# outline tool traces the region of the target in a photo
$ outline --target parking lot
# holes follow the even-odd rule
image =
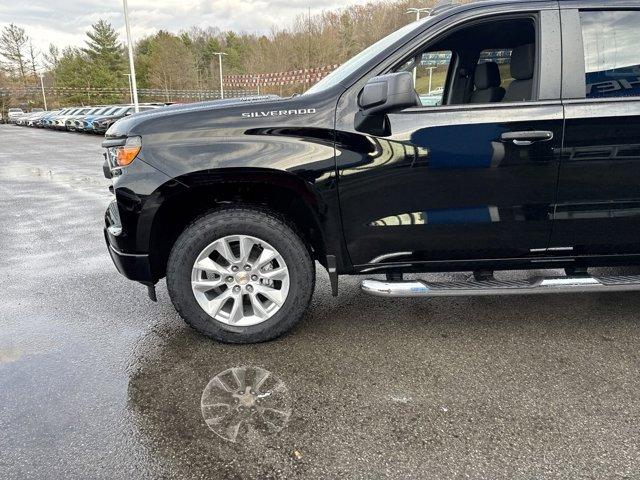
[[[331,297],[326,274],[320,270],[311,310],[290,335],[266,344],[239,346],[221,345],[190,331],[173,309],[163,281],[158,286],[158,304],[149,301],[144,286],[131,283],[116,273],[106,250],[102,233],[103,213],[111,198],[101,171],[100,137],[0,125],[0,453],[0,478],[209,478],[213,479],[318,478],[493,478],[638,478],[640,467],[639,295],[634,293],[517,297],[384,300],[360,293],[357,278],[341,278],[339,298]],[[238,366],[258,366],[282,380],[290,396],[291,414],[280,432],[239,436],[234,444],[208,428],[201,411],[201,397],[208,382],[221,371]]]

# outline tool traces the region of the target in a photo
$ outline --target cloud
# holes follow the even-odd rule
[[[147,0],[128,0],[133,36],[135,40],[161,29],[176,32],[187,29],[192,26],[209,27],[253,33],[267,33],[274,27],[286,27],[292,24],[296,16],[307,13],[309,7],[312,14],[345,7],[345,3],[334,0],[324,1],[314,0]],[[12,22],[24,28],[38,49],[45,50],[51,42],[61,48],[68,46],[83,46],[87,30],[99,19],[105,19],[112,23],[124,42],[125,34],[121,0],[88,0],[31,0],[27,2],[1,2],[0,7],[0,28]],[[366,0],[351,0],[351,3],[366,3]]]

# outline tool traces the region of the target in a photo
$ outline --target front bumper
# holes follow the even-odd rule
[[[146,284],[153,284],[149,255],[145,254],[126,254],[115,249],[109,242],[107,230],[105,227],[105,237],[110,256],[118,272],[125,276],[126,278]]]
[[[109,206],[105,214],[105,222],[104,235],[108,250],[114,264],[117,270],[128,279],[151,285],[155,283],[152,275],[150,259],[148,254],[133,254],[121,252],[114,246],[115,242],[115,238],[121,231],[121,227],[116,202],[114,201]]]

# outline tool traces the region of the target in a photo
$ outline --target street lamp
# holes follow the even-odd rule
[[[131,101],[133,104],[133,91],[132,87],[131,74],[127,73],[123,74],[123,75],[128,77],[129,92],[130,94]]]
[[[128,13],[128,9],[127,0],[123,0],[124,15],[126,32],[127,38],[130,73],[130,77],[132,97],[135,113],[139,112],[139,108],[137,90],[134,61],[133,54],[133,46],[131,36],[129,20]]]
[[[407,10],[406,14],[410,14],[415,13],[416,15],[416,21],[421,19],[421,13],[427,12],[429,17],[433,9],[431,8],[418,8],[412,7]]]
[[[220,95],[221,99],[224,99],[223,80],[222,58],[222,56],[226,56],[227,54],[223,52],[213,52],[214,55],[218,55],[219,61],[219,65],[220,85]]]
[[[419,8],[411,7],[404,13],[408,14],[412,14],[415,13],[416,15],[416,21],[420,20],[421,16],[421,14],[426,12],[428,15],[426,16],[430,16],[433,9],[425,7],[426,8]],[[414,89],[416,85],[417,75],[417,65],[413,70],[413,75]]]
[[[41,73],[39,73],[38,76],[40,77],[41,83],[41,89],[43,98],[44,108],[45,112],[47,109],[47,104],[45,92],[43,83],[43,79],[44,75]]]

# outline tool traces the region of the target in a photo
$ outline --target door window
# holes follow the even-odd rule
[[[580,13],[585,56],[586,90],[586,98],[619,97],[640,96],[640,50],[638,46],[640,42],[640,11],[584,11]]]
[[[536,16],[524,15],[518,18],[502,18],[488,19],[455,30],[435,43],[423,48],[399,65],[395,70],[414,71],[415,87],[423,106],[433,106],[471,103],[477,104],[530,101],[535,100],[534,78],[537,71]]]

